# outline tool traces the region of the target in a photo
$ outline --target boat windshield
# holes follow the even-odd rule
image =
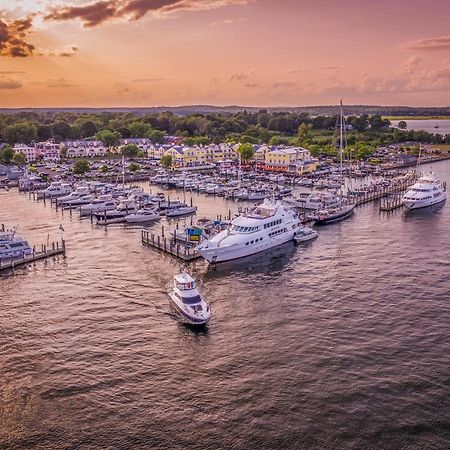
[[[178,289],[183,290],[190,290],[195,288],[195,282],[180,283],[178,282],[177,281],[176,285]]]
[[[190,297],[182,297],[182,300],[184,304],[186,304],[190,305],[200,303],[202,300],[200,296],[198,295]]]

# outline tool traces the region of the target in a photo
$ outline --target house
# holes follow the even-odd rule
[[[40,142],[35,144],[36,159],[42,159],[45,161],[60,161],[60,144],[55,143],[50,141],[47,142]]]
[[[301,147],[277,147],[265,153],[264,164],[264,170],[297,174],[303,174],[303,173],[315,171],[317,167],[317,160],[312,159],[309,150]]]
[[[31,163],[35,162],[37,158],[36,151],[36,147],[23,144],[15,144],[13,148],[16,154],[17,153],[22,153],[25,155],[26,161],[27,163]]]
[[[89,141],[91,140],[69,140],[62,142],[61,146],[67,149],[67,158],[90,157],[98,157],[105,156],[107,152],[107,149],[101,141],[97,140]]]

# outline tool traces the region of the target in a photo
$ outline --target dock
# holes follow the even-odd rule
[[[402,207],[403,207],[402,196],[399,194],[394,194],[392,195],[384,198],[380,203],[380,211],[386,212],[390,212]]]
[[[380,187],[370,192],[368,192],[363,195],[356,196],[355,200],[357,206],[386,197],[405,191],[414,184],[417,180],[417,175],[413,176],[408,179],[396,182],[391,185],[387,187]]]
[[[38,251],[34,246],[33,249],[33,253],[29,255],[23,255],[22,257],[4,258],[0,258],[0,272],[8,270],[13,270],[18,267],[33,263],[42,260],[47,259],[59,255],[65,255],[66,251],[66,244],[64,238],[59,242],[52,242],[50,246],[42,245]]]
[[[164,231],[162,231],[162,234],[155,234],[150,232],[146,230],[142,230],[141,235],[142,244],[151,247],[158,249],[158,250],[176,257],[182,260],[187,262],[195,260],[201,257],[200,256],[197,251],[193,248],[187,246],[172,238],[168,238],[164,235]]]

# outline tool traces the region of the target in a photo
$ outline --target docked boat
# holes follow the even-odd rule
[[[251,255],[271,248],[293,240],[301,225],[299,218],[295,210],[283,204],[279,201],[275,203],[267,199],[263,203],[257,206],[247,213],[241,215],[232,220],[230,226],[223,231],[201,243],[197,248],[198,253],[209,262],[213,263],[231,260]]]
[[[128,223],[139,223],[148,222],[152,221],[159,220],[161,217],[158,211],[153,208],[141,208],[135,213],[125,216],[125,221]]]
[[[409,188],[409,189],[404,195],[401,202],[409,209],[417,209],[432,206],[446,200],[446,186],[438,180],[437,176],[432,172],[421,176],[415,184]]]
[[[39,198],[55,198],[66,195],[71,194],[72,190],[71,186],[67,183],[63,183],[58,181],[59,182],[52,182],[45,190],[38,191],[37,196]]]
[[[304,227],[298,231],[294,238],[297,243],[306,242],[317,238],[318,237],[318,233],[316,231],[311,228],[307,227]]]
[[[195,206],[189,206],[183,205],[185,206],[180,206],[172,207],[166,210],[166,216],[169,217],[175,217],[193,214],[195,214],[197,207]]]
[[[106,225],[124,222],[125,221],[125,217],[138,211],[139,207],[137,203],[134,198],[128,198],[122,200],[117,207],[113,210],[105,211],[102,213],[98,213],[94,214],[97,224],[102,225]]]
[[[210,319],[212,315],[212,312],[210,307],[202,297],[197,289],[195,281],[189,274],[182,273],[175,276],[174,279],[172,291],[168,294],[172,305],[177,312],[183,322],[193,325],[205,325]]]
[[[81,206],[80,211],[81,215],[85,215],[93,213],[99,213],[112,210],[116,208],[118,204],[117,200],[113,199],[110,194],[105,194],[93,200],[88,204]]]
[[[17,258],[32,254],[33,252],[27,241],[15,235],[15,231],[0,232],[0,260],[4,259]]]
[[[90,195],[90,191],[88,186],[77,186],[75,190],[68,195],[63,196],[59,197],[57,201],[59,205],[61,205],[70,204],[71,202],[87,195]]]
[[[320,225],[324,225],[340,221],[352,215],[354,211],[356,204],[350,201],[348,202],[343,202],[339,205],[335,207],[320,210],[313,214],[309,216],[310,219],[315,221],[315,224]]]

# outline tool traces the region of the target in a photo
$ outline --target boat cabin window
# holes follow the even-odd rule
[[[182,283],[176,282],[176,287],[181,290],[190,290],[195,288],[195,282]]]
[[[182,297],[182,302],[185,304],[195,304],[200,303],[202,299],[201,298],[199,295],[195,295],[197,296],[187,297]]]

